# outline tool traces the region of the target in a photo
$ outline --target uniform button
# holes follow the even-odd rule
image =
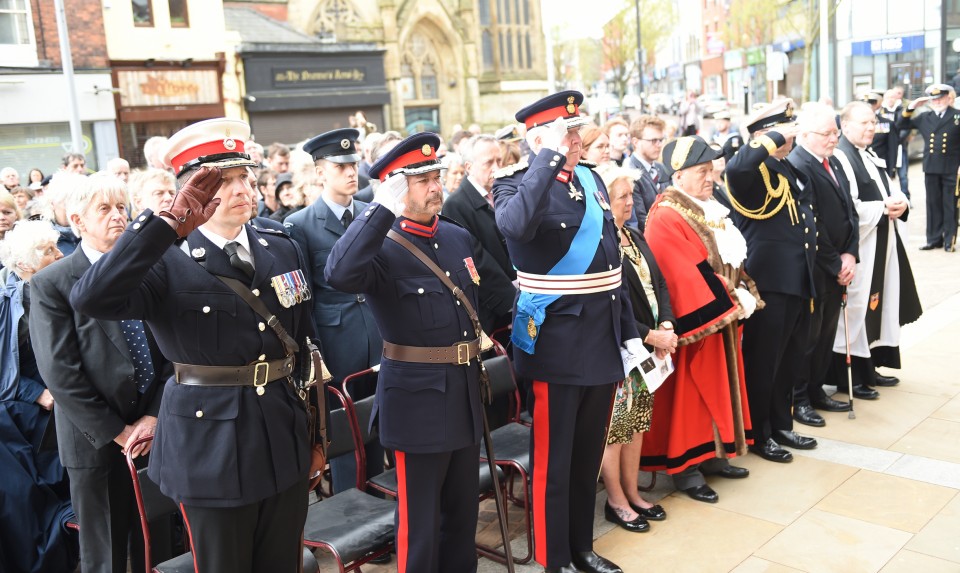
[[[202,410],[197,410],[195,414],[197,418],[202,418],[204,414]]]
[[[445,271],[445,273],[447,277],[451,276],[449,271]]]
[[[138,219],[138,221],[142,222],[146,220],[146,216],[145,215],[141,215]]]
[[[136,230],[140,228],[141,226],[141,224],[140,223],[136,223],[133,225],[133,229]]]
[[[202,309],[202,312],[204,313],[208,313],[212,310],[211,309],[209,306],[204,306]]]
[[[551,167],[555,167],[557,164],[557,162],[555,161],[551,161],[550,164]]]
[[[266,355],[264,354],[260,354],[258,358],[258,361],[263,361],[266,359]]]
[[[805,248],[805,249],[809,247],[809,244],[807,243],[804,244]]]
[[[560,228],[566,228],[566,223],[562,222],[561,222],[560,226],[562,227]]]
[[[805,233],[809,233],[810,228],[809,230],[809,228],[805,228]]]
[[[368,217],[372,214],[373,210],[371,209],[366,212],[366,216],[368,216]]]
[[[806,218],[806,214],[804,213],[802,213],[802,218],[804,219]]]
[[[419,293],[417,294],[424,294],[424,292],[425,292],[423,288],[419,288],[417,292]]]
[[[616,295],[611,295],[611,299],[614,300],[616,300]]]
[[[468,332],[467,331],[463,331],[463,336],[468,336]]]
[[[266,326],[265,323],[261,322],[259,323],[258,324],[258,328],[261,332],[265,331]]]
[[[458,299],[456,302],[456,303],[459,307],[461,304],[461,303]]]
[[[552,158],[555,160],[559,160],[560,159],[560,155],[556,155]]]
[[[259,289],[252,289],[252,291],[251,291],[255,296],[259,296],[260,294],[260,293]]]
[[[612,265],[608,265],[608,270],[612,270],[613,266],[612,268]]]
[[[438,243],[434,243],[434,247],[435,249],[439,249],[439,247]]]

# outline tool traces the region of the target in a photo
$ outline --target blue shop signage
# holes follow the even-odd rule
[[[914,36],[901,36],[880,38],[871,40],[855,42],[852,43],[852,55],[857,56],[868,56],[903,53],[910,52],[916,50],[921,50],[925,48],[924,35],[916,35]]]

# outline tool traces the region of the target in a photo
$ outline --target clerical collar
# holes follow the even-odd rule
[[[572,176],[572,172],[564,169],[559,172],[556,177],[557,180],[563,183],[570,183]]]
[[[423,225],[408,219],[404,219],[400,224],[401,229],[411,234],[422,237],[430,238],[434,237],[437,231],[439,223],[439,218],[435,216],[431,225]]]

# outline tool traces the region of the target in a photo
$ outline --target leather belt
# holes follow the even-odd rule
[[[424,347],[399,345],[383,341],[383,356],[388,359],[407,362],[464,365],[469,364],[470,360],[479,356],[481,349],[481,338],[470,341],[462,342],[451,346],[441,347]]]
[[[215,366],[174,363],[175,379],[178,384],[201,386],[246,386],[261,387],[270,382],[285,378],[293,372],[294,362],[294,357],[291,356],[270,361],[264,361],[242,366]]]

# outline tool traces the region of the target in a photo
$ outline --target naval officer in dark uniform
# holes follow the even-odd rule
[[[331,249],[359,213],[363,212],[368,204],[354,199],[358,186],[357,166],[361,157],[357,148],[359,130],[347,128],[330,131],[312,138],[303,145],[303,150],[314,158],[316,175],[322,182],[322,196],[308,207],[289,216],[284,222],[285,229],[299,245],[307,260],[313,292],[313,315],[321,348],[335,385],[340,384],[344,377],[380,363],[382,340],[372,312],[363,295],[338,291],[327,283],[324,272]],[[337,492],[354,487],[356,471],[354,453],[330,459],[333,491]],[[367,445],[367,475],[377,475],[383,471],[383,449],[378,443]],[[353,398],[362,398],[373,394],[374,388],[352,386]]]
[[[107,320],[142,318],[149,325],[163,354],[175,364],[175,376],[166,381],[148,475],[180,506],[191,542],[197,572],[297,571],[302,558],[300,543],[307,507],[308,476],[319,475],[322,455],[312,455],[308,438],[308,415],[295,385],[294,347],[314,334],[302,261],[297,244],[281,232],[252,227],[247,222],[256,199],[249,156],[242,152],[250,127],[240,120],[212,119],[188,126],[170,138],[164,160],[176,170],[180,186],[172,207],[157,214],[147,209],[128,226],[114,248],[87,271],[71,292],[71,302],[79,312]],[[278,320],[278,324],[261,316],[228,283],[233,281]]]
[[[911,102],[904,111],[898,125],[900,129],[916,128],[924,141],[923,168],[925,177],[927,222],[926,231],[926,243],[920,250],[929,250],[942,247],[948,252],[954,252],[957,230],[957,178],[960,167],[960,112],[952,107],[956,96],[953,87],[945,84],[933,84],[924,91],[926,95]],[[918,115],[914,111],[925,103],[931,108],[930,112]]]
[[[799,131],[795,123],[792,100],[783,99],[764,106],[746,121],[751,140],[728,163],[726,170],[729,197],[734,210],[732,219],[747,241],[748,251],[745,270],[755,281],[767,307],[745,322],[743,334],[744,368],[754,439],[751,451],[770,461],[791,462],[793,456],[780,445],[800,449],[810,449],[816,447],[816,440],[794,433],[791,411],[793,388],[800,386],[801,366],[807,346],[815,294],[813,275],[817,245],[816,222],[812,208],[812,189],[806,186],[806,177],[785,160]]]
[[[860,99],[871,107],[877,118],[877,126],[871,146],[876,156],[884,162],[884,170],[890,177],[894,176],[897,170],[900,154],[899,131],[894,121],[884,115],[881,110],[883,98],[883,91],[873,89],[865,91]]]
[[[413,573],[468,573],[476,570],[475,530],[478,516],[478,467],[481,430],[480,371],[480,334],[460,300],[425,263],[403,245],[404,240],[438,266],[477,309],[479,275],[474,262],[474,240],[467,230],[438,214],[442,205],[441,164],[435,154],[440,141],[435,133],[418,133],[405,139],[371,165],[370,174],[382,181],[372,203],[359,214],[332,249],[325,268],[325,278],[334,289],[365,295],[384,339],[375,414],[379,419],[379,433],[382,446],[395,450],[398,485],[396,540],[398,571]],[[400,239],[387,238],[391,231]]]
[[[582,144],[577,130],[584,122],[578,111],[584,97],[579,92],[567,91],[548,96],[517,112],[516,119],[526,125],[531,155],[520,163],[501,170],[494,186],[497,224],[506,239],[510,257],[517,270],[520,294],[515,304],[512,336],[516,373],[533,380],[532,481],[536,561],[551,571],[621,572],[619,567],[593,552],[593,530],[596,483],[602,457],[615,384],[625,378],[619,347],[641,345],[626,285],[622,283],[619,238],[602,180],[589,166],[578,165]]]

